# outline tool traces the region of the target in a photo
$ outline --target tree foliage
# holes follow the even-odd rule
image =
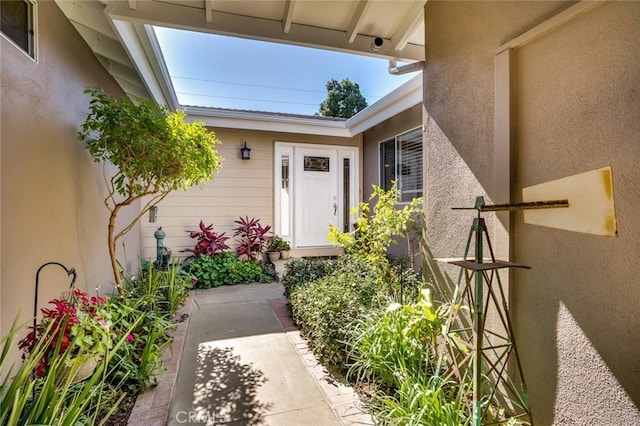
[[[327,97],[320,105],[319,111],[320,115],[330,117],[349,118],[368,106],[365,98],[361,93],[358,84],[351,81],[347,78],[338,83],[336,79],[331,79],[326,83]]]
[[[358,215],[354,225],[355,230],[350,232],[341,232],[340,229],[330,224],[329,241],[344,249],[346,253],[354,256],[373,266],[380,278],[387,278],[390,272],[389,261],[386,255],[388,247],[392,244],[397,244],[396,237],[407,237],[413,230],[415,223],[422,215],[422,197],[415,198],[408,204],[400,208],[397,204],[400,198],[400,193],[394,181],[392,188],[387,191],[373,184],[373,192],[368,202],[360,202],[358,206],[353,209],[352,214]]]
[[[89,88],[84,91],[91,95],[89,113],[78,134],[80,140],[84,142],[95,162],[103,163],[107,195],[104,202],[110,213],[108,232],[109,251],[117,290],[123,295],[120,272],[117,264],[115,247],[118,239],[125,235],[148,210],[162,200],[173,190],[184,189],[207,182],[220,167],[222,158],[218,154],[215,147],[221,141],[201,123],[188,123],[184,121],[186,114],[182,111],[169,112],[165,107],[154,102],[138,99],[135,104],[125,96],[117,99],[96,88]],[[132,221],[116,232],[115,228],[116,218],[120,210],[145,197],[149,198]],[[107,163],[113,164],[118,170],[109,177]]]

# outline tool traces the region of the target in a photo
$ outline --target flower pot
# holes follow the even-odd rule
[[[76,383],[86,379],[91,376],[94,372],[97,366],[98,360],[96,357],[88,357],[81,361],[76,358],[71,360],[72,364],[79,362],[81,363],[76,371],[71,383]],[[72,368],[72,366],[65,367],[65,374],[67,375],[71,373]]]
[[[282,250],[284,251],[280,251],[280,255],[281,259],[286,260],[289,258],[289,251],[287,250]]]
[[[269,261],[273,263],[274,262],[280,258],[280,252],[267,252],[267,255],[269,259]]]

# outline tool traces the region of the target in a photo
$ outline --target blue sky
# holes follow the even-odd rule
[[[181,105],[201,106],[314,115],[319,110],[319,105],[326,97],[326,82],[332,78],[339,81],[346,78],[358,84],[369,106],[416,74],[393,76],[388,73],[386,60],[357,55],[201,33],[155,27],[156,34]]]

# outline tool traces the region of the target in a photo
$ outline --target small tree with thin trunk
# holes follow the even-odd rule
[[[108,248],[116,286],[120,295],[124,296],[120,271],[116,256],[116,242],[133,228],[138,221],[151,207],[156,205],[172,191],[178,189],[187,189],[192,186],[202,184],[212,179],[213,173],[219,170],[222,158],[218,155],[215,146],[221,141],[201,123],[188,123],[184,121],[186,114],[182,111],[170,112],[164,107],[154,102],[138,99],[135,104],[126,97],[114,98],[95,88],[89,88],[84,92],[91,95],[89,113],[79,132],[80,141],[84,141],[94,161],[103,163],[103,176],[108,190],[104,202],[110,213],[108,225]],[[116,230],[116,219],[121,209],[148,197],[134,218],[120,229]],[[109,175],[107,163],[113,164],[117,170],[114,174]]]

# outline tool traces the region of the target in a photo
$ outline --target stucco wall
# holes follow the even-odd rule
[[[346,138],[328,137],[274,132],[241,130],[219,128],[212,129],[222,142],[217,149],[224,159],[222,168],[218,174],[202,188],[195,187],[185,191],[174,191],[158,205],[158,217],[156,223],[149,223],[148,217],[143,218],[144,258],[155,259],[156,253],[156,239],[152,236],[160,225],[166,233],[164,244],[172,249],[174,257],[184,257],[189,254],[180,251],[193,246],[195,241],[188,236],[187,230],[197,230],[201,219],[208,225],[213,223],[215,232],[226,232],[227,237],[233,235],[234,220],[241,216],[260,218],[262,225],[273,225],[274,215],[274,184],[273,179],[275,142],[306,143],[316,144],[354,146],[361,148],[363,137]],[[245,140],[251,151],[251,159],[247,161],[240,160],[240,148]]]
[[[605,425],[638,424],[640,420],[640,361],[639,354],[640,318],[637,313],[640,288],[636,284],[640,230],[636,209],[640,203],[637,164],[640,142],[640,59],[638,55],[640,2],[614,2],[587,12],[515,51],[516,101],[512,201],[520,201],[522,187],[605,166],[613,165],[615,198],[620,237],[611,239],[523,224],[520,212],[513,214],[512,248],[514,261],[533,266],[532,270],[514,272],[511,285],[511,310],[536,424],[598,424]],[[494,135],[494,56],[499,46],[573,5],[567,2],[450,2],[428,1],[426,7],[425,107],[427,111],[427,211],[431,247],[437,257],[460,256],[470,224],[470,217],[449,210],[451,206],[472,204],[476,194],[491,197],[495,190]]]
[[[622,2],[605,5],[581,16],[516,51],[517,131],[515,194],[523,187],[607,166],[612,166],[619,238],[606,238],[527,225],[516,215],[514,226],[515,256],[535,268],[531,273],[517,272],[513,298],[517,308],[518,332],[531,342],[523,356],[523,361],[538,373],[532,376],[532,396],[539,406],[555,411],[554,423],[565,424],[587,418],[593,423],[639,424],[640,416],[633,404],[640,405],[640,315],[640,289],[637,284],[638,256],[640,252],[639,192],[640,126],[640,3]],[[536,322],[526,320],[535,316]]]
[[[77,288],[93,293],[99,284],[102,292],[110,291],[113,278],[110,270],[106,239],[107,213],[103,203],[102,168],[93,163],[76,134],[88,111],[89,98],[82,92],[86,86],[100,86],[110,93],[120,95],[121,91],[58,8],[54,2],[38,2],[38,34],[39,54],[37,63],[10,44],[4,37],[0,37],[1,61],[0,69],[1,79],[1,255],[2,269],[0,282],[2,334],[6,333],[15,315],[20,311],[24,320],[30,317],[33,309],[35,274],[40,265],[53,260],[78,270]],[[51,297],[59,297],[68,287],[66,273],[56,267],[48,267],[41,275],[39,300],[45,304]],[[139,227],[126,238],[127,253],[134,259],[140,248]]]

